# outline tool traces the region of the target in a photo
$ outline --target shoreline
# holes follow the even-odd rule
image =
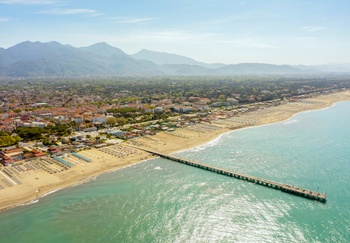
[[[90,149],[79,152],[79,154],[91,159],[90,163],[79,160],[73,156],[65,159],[75,165],[64,171],[51,174],[44,171],[27,171],[13,175],[22,182],[21,183],[0,190],[0,212],[22,206],[26,206],[38,202],[42,198],[57,191],[85,183],[100,175],[129,167],[156,158],[156,157],[136,148],[147,148],[162,153],[169,154],[186,150],[205,144],[216,139],[225,134],[239,129],[243,129],[265,125],[269,125],[287,120],[299,113],[309,111],[314,111],[332,107],[335,103],[339,102],[350,101],[350,91],[343,91],[326,95],[322,95],[307,99],[307,102],[298,102],[288,103],[260,110],[253,111],[230,118],[216,121],[209,124],[198,124],[192,127],[176,129],[175,132],[161,132],[151,137],[141,137],[116,146],[105,147],[115,149],[115,154],[112,150],[108,153],[101,151],[104,149]],[[117,153],[120,149],[128,151],[127,154],[122,156]],[[128,143],[133,145],[132,147],[126,146]]]

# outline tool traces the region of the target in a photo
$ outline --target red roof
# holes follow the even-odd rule
[[[45,153],[38,151],[40,152],[34,153],[34,156],[37,157],[45,156]]]

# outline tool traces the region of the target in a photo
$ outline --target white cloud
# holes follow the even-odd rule
[[[0,17],[0,22],[5,22],[9,21],[9,19],[4,17]]]
[[[9,4],[13,5],[17,4],[22,5],[41,5],[56,4],[57,2],[58,1],[50,0],[0,0],[0,3],[5,4]]]
[[[124,23],[128,24],[141,23],[148,22],[152,20],[152,18],[117,18],[115,19],[117,23]]]
[[[96,10],[90,9],[50,9],[52,10],[41,11],[36,13],[43,14],[61,15],[65,15],[82,14],[98,14]]]
[[[303,26],[302,28],[304,31],[311,32],[321,31],[326,29],[326,27],[322,26]]]

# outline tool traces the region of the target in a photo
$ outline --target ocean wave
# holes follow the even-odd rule
[[[210,147],[213,147],[219,145],[221,141],[223,136],[228,133],[225,133],[218,136],[218,137],[212,140],[207,143],[191,148],[187,149],[183,151],[178,152],[178,153],[187,152],[198,152],[206,149]]]
[[[298,119],[289,119],[281,124],[286,125],[293,124],[299,122],[301,121]]]
[[[32,200],[28,202],[18,205],[20,206],[26,206],[37,203],[38,201],[39,203],[39,199],[36,199]]]
[[[44,197],[56,192],[62,189],[63,188],[58,188],[60,189],[53,190],[46,193],[41,196],[42,197]]]

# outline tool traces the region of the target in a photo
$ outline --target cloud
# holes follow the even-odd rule
[[[326,27],[322,26],[303,26],[302,28],[304,31],[311,32],[321,31],[326,29]]]
[[[15,4],[22,5],[43,5],[56,4],[57,2],[58,1],[50,0],[0,0],[0,4],[3,3],[1,4],[17,5]]]
[[[4,17],[0,17],[0,22],[5,22],[9,21],[9,19]]]
[[[96,10],[90,9],[50,9],[52,10],[41,11],[36,13],[43,14],[60,15],[66,15],[83,14],[90,14],[94,15],[98,14],[101,15]]]
[[[153,19],[151,18],[119,18],[115,19],[118,20],[115,22],[120,23],[124,23],[129,24],[149,22],[149,21]]]

